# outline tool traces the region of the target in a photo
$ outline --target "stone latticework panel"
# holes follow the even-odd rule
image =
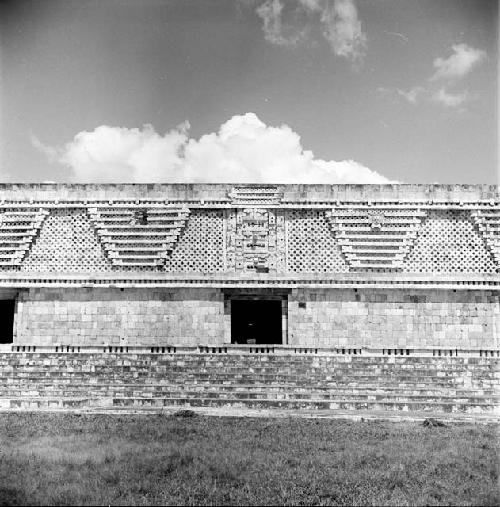
[[[485,241],[478,227],[472,219],[470,211],[452,210],[434,210],[429,212],[426,220],[420,230],[413,249],[410,253],[404,265],[404,272],[411,273],[494,273],[498,270],[492,255],[487,249]]]
[[[171,255],[167,258],[167,262],[163,268],[165,271],[172,272],[201,273],[206,274],[225,271],[224,258],[224,214],[222,210],[191,210],[189,219]]]
[[[287,262],[287,270],[291,273],[319,273],[334,272],[341,273],[348,272],[349,268],[344,258],[335,238],[331,233],[324,211],[318,210],[289,210],[286,216],[287,242],[286,254]]]
[[[413,244],[422,221],[425,219],[426,213],[418,209],[390,209],[336,208],[326,212],[326,217],[332,231],[349,265],[356,270],[363,269],[392,270],[401,268],[405,259]]]
[[[135,266],[140,267],[163,266],[168,263],[168,258],[171,254],[185,225],[189,215],[189,209],[184,207],[153,207],[143,208],[101,207],[99,208],[89,208],[88,212],[91,220],[104,247],[107,256],[114,266]]]
[[[48,213],[47,211],[39,208],[15,208],[10,209],[4,209],[0,214],[0,268],[5,269],[15,269],[20,266],[31,248],[40,229]]]
[[[56,273],[66,272],[83,273],[90,273],[111,271],[111,263],[105,258],[102,246],[84,210],[78,209],[53,209],[47,217],[36,241],[30,253],[22,265],[21,270],[27,273],[51,272]]]

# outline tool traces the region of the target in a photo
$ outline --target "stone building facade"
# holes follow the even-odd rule
[[[37,347],[37,351],[71,348],[165,347],[276,346],[309,349],[363,351],[403,354],[416,353],[498,355],[500,348],[500,201],[498,186],[476,185],[164,185],[79,185],[0,185],[0,288],[3,347]]]

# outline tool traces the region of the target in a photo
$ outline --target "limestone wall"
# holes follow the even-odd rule
[[[498,348],[500,344],[500,295],[495,291],[409,290],[363,290],[293,289],[289,297],[288,332],[289,344],[314,347],[346,347],[436,349],[476,349]]]
[[[223,297],[220,291],[208,289],[180,289],[173,291],[146,289],[32,289],[19,294],[15,324],[15,343],[46,345],[57,344],[100,345],[158,345],[169,344],[188,345],[202,343],[221,343],[224,336]]]
[[[305,347],[391,349],[444,349],[491,350],[500,348],[500,296],[497,291],[381,289],[292,289],[288,296],[288,315],[284,321],[289,345]],[[17,305],[14,342],[20,344],[51,345],[189,345],[218,345],[231,342],[230,305],[224,306],[224,290],[199,288],[182,289],[32,289],[20,293]],[[267,293],[261,290],[261,297],[265,299]]]

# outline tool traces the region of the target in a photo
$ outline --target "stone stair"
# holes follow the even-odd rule
[[[158,354],[38,353],[1,353],[0,358],[0,409],[83,409],[98,407],[141,409],[177,407],[238,407],[245,409],[330,410],[453,413],[481,413],[498,414],[500,403],[500,358],[486,358],[394,356],[305,355],[173,353]]]

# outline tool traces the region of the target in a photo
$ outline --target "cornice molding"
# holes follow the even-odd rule
[[[345,209],[419,209],[423,210],[440,209],[474,210],[483,209],[495,209],[500,208],[500,200],[490,199],[477,201],[419,200],[398,201],[378,200],[371,200],[341,201],[337,200],[319,201],[286,201],[270,203],[245,203],[216,200],[202,200],[128,199],[98,200],[4,200],[0,201],[0,211],[15,208],[57,209],[66,208],[78,209],[107,208],[161,208],[170,207],[175,208],[182,206],[197,209],[243,209],[252,208],[275,209],[318,209],[331,210],[332,208]]]
[[[335,288],[378,289],[397,288],[463,290],[489,290],[500,291],[500,275],[474,276],[440,276],[431,274],[414,276],[398,274],[390,277],[380,276],[362,276],[366,273],[336,275],[314,276],[265,277],[264,275],[254,277],[226,276],[213,276],[209,277],[199,276],[142,276],[135,274],[128,276],[103,276],[97,277],[81,275],[54,275],[53,273],[22,276],[0,276],[0,288],[142,288],[282,288]]]

